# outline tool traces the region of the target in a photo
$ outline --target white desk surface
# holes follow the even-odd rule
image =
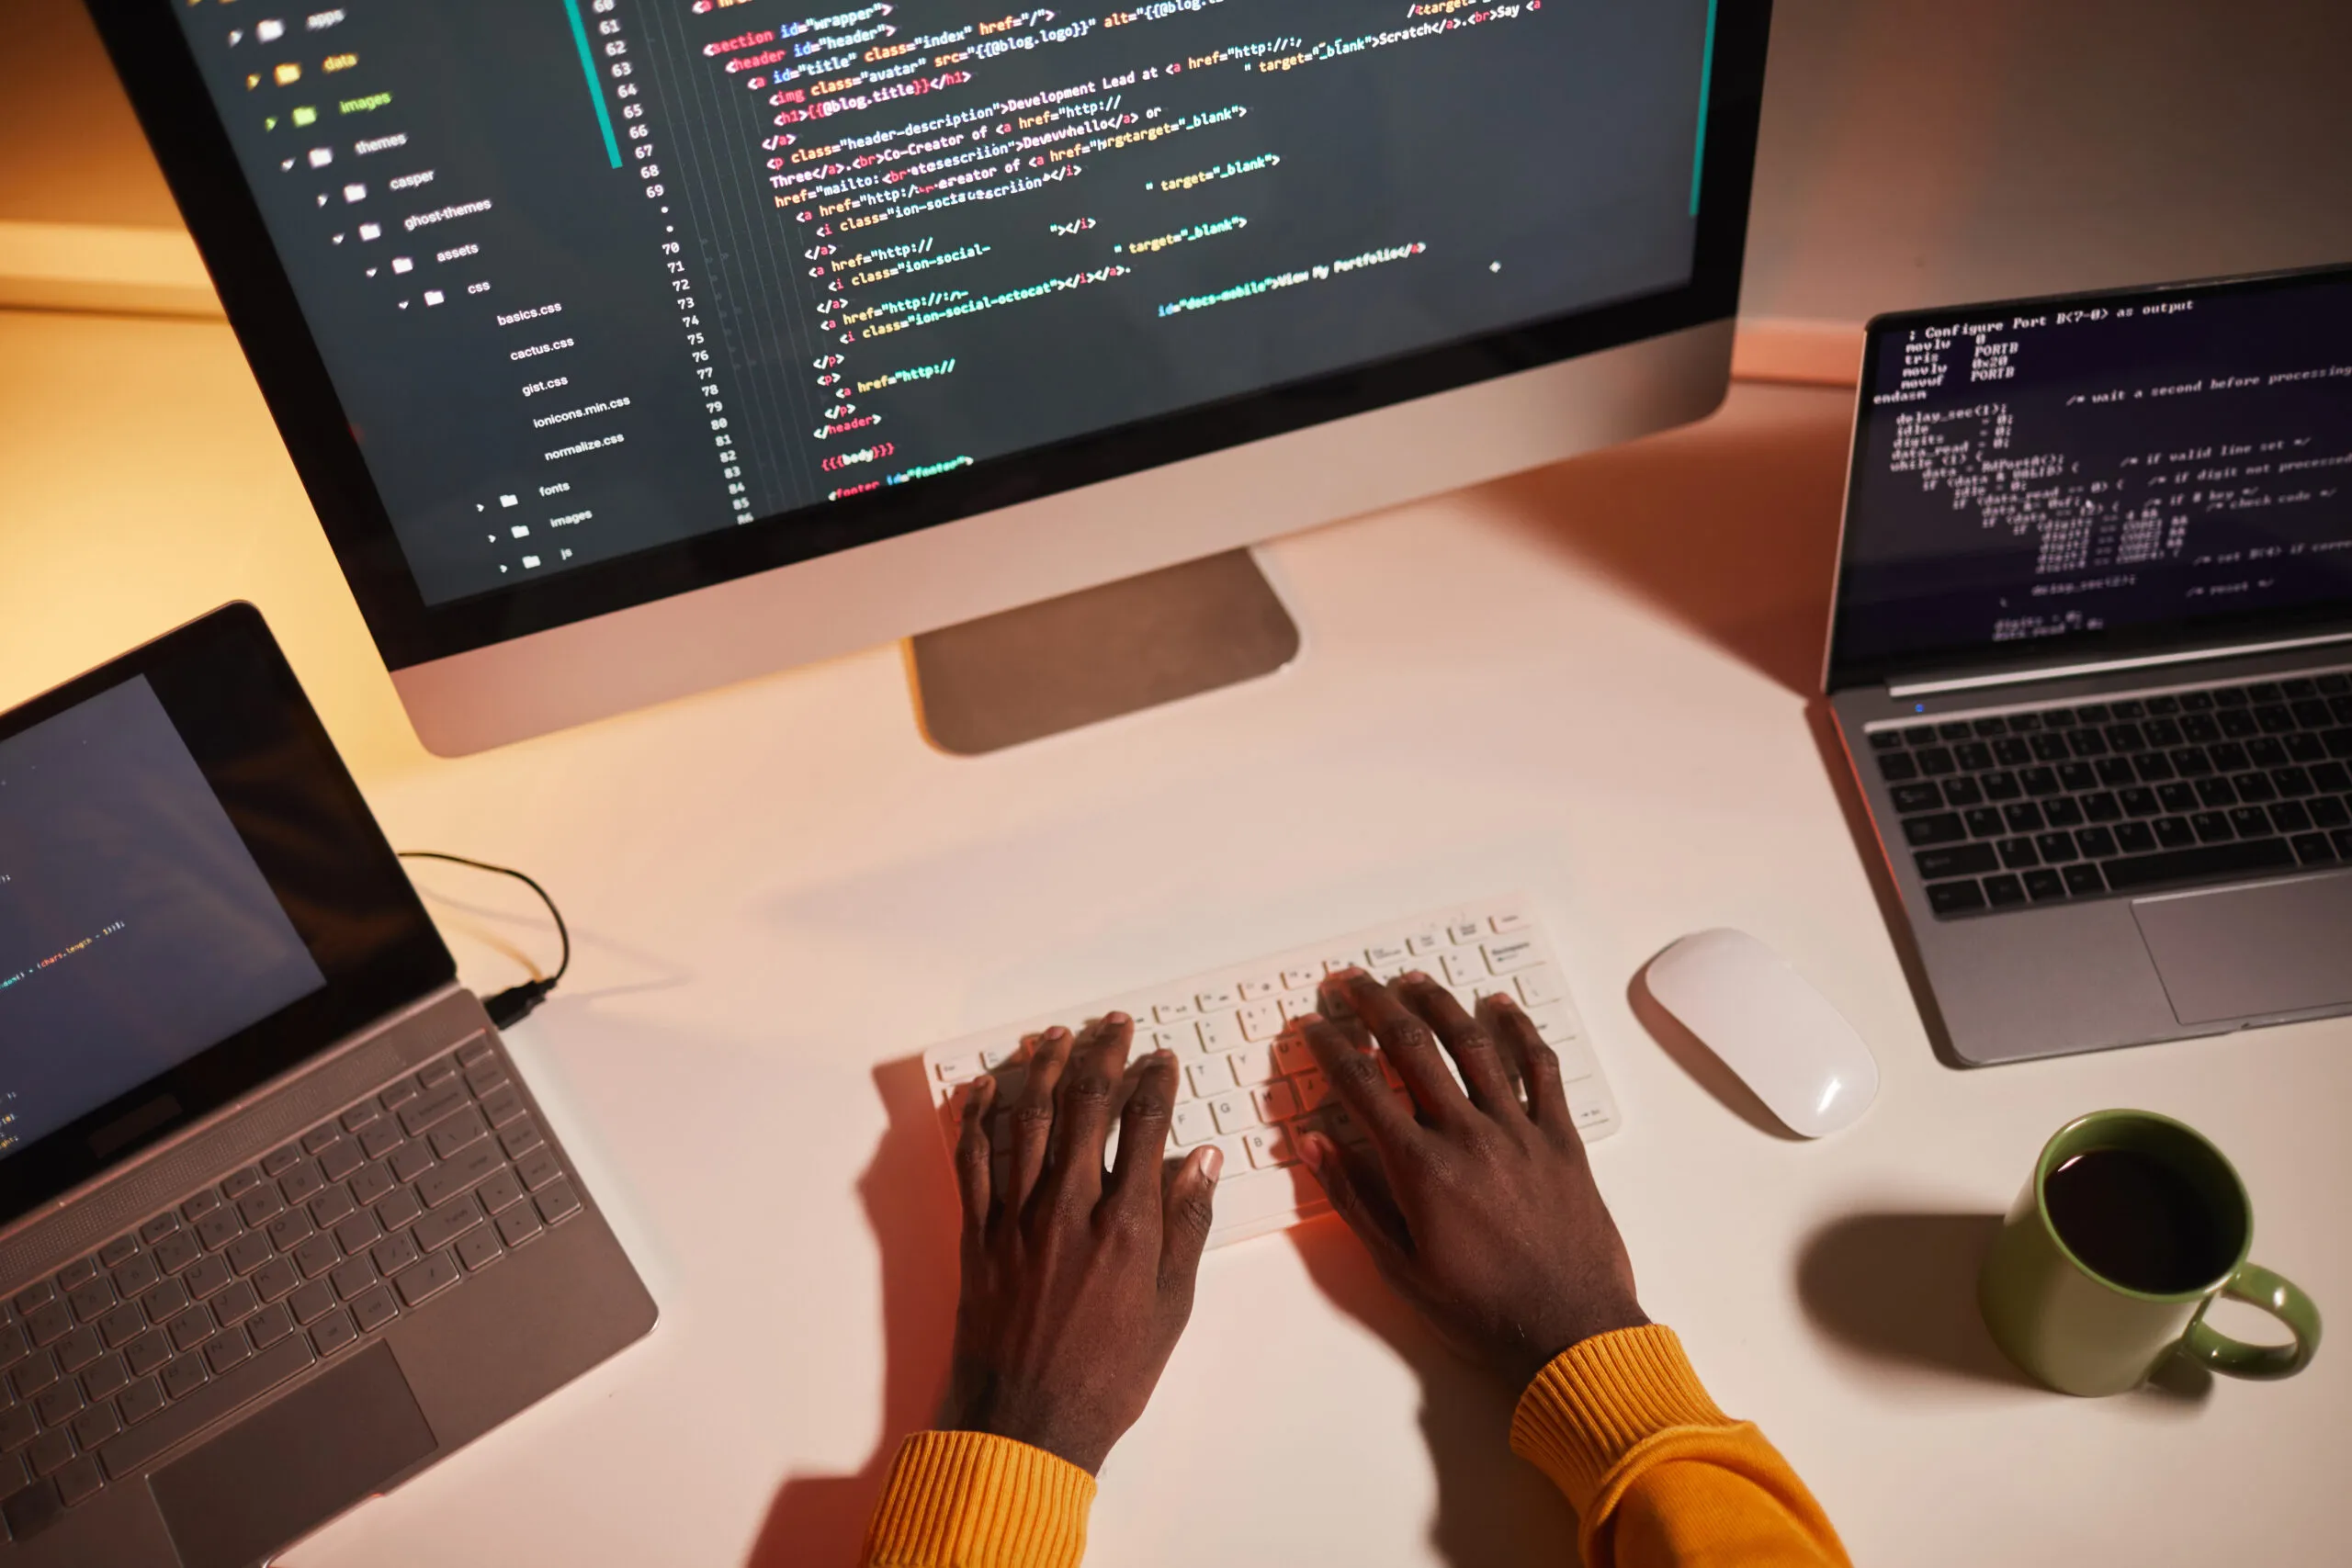
[[[579,938],[574,974],[514,1044],[662,1307],[652,1337],[489,1438],[288,1554],[300,1568],[436,1564],[829,1564],[848,1559],[899,1435],[925,1422],[942,1378],[955,1288],[952,1193],[910,1059],[933,1039],[1486,892],[1524,886],[1547,912],[1626,1118],[1593,1156],[1655,1317],[1677,1326],[1722,1404],[1761,1422],[1825,1502],[1860,1562],[1912,1564],[2340,1561],[2340,1463],[2352,1447],[2352,1345],[2332,1347],[2301,1379],[2080,1402],[2023,1387],[1991,1349],[1972,1307],[1975,1253],[2048,1133],[2082,1110],[2135,1104],[2187,1117],[2232,1154],[2257,1200],[2257,1257],[2351,1313],[2352,1021],[1969,1073],[1933,1058],[1854,833],[1851,801],[1811,706],[1849,414],[1847,393],[1742,386],[1713,421],[1634,447],[1279,542],[1266,556],[1308,639],[1297,665],[1271,680],[975,762],[934,753],[916,735],[899,653],[885,648],[456,762],[415,746],[228,332],[220,325],[17,313],[0,321],[0,704],[11,703],[230,597],[266,610],[394,840],[527,867],[559,896]],[[1092,1561],[1104,1564],[1555,1563],[1573,1557],[1568,1510],[1502,1447],[1510,1398],[1437,1352],[1329,1221],[1209,1255],[1193,1323],[1146,1417],[1112,1457],[1093,1517]],[[1700,1058],[1665,1049],[1634,1015],[1628,980],[1675,936],[1724,923],[1774,944],[1845,1010],[1880,1058],[1882,1098],[1858,1127],[1815,1145],[1774,1137]],[[550,939],[523,903],[437,869],[424,875],[469,982],[487,992]]]

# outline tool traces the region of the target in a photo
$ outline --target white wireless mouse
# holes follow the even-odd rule
[[[1872,1102],[1880,1082],[1875,1061],[1855,1031],[1834,1007],[1782,958],[1758,940],[1738,930],[1716,929],[1683,937],[1653,961],[1647,972],[1650,993],[1744,1081],[1781,1122],[1802,1136],[1818,1137],[1852,1124]]]

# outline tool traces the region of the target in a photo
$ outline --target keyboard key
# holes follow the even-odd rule
[[[1204,1100],[1193,1100],[1181,1102],[1174,1107],[1171,1118],[1171,1140],[1180,1146],[1189,1146],[1213,1136],[1215,1132],[1214,1120]]]
[[[375,1283],[377,1276],[371,1261],[364,1255],[353,1258],[333,1270],[329,1277],[338,1295],[346,1302],[356,1298]]]
[[[1932,777],[1949,774],[1956,771],[1958,764],[1951,750],[1943,746],[1932,746],[1915,750],[1910,754],[1922,775]]]
[[[247,1327],[247,1333],[255,1349],[266,1349],[296,1330],[290,1311],[284,1303],[277,1303],[266,1306],[252,1319]]]
[[[83,1374],[82,1383],[85,1393],[93,1403],[109,1398],[130,1382],[131,1375],[122,1355],[111,1353]]]
[[[377,1205],[373,1213],[387,1232],[405,1227],[422,1210],[423,1204],[413,1192],[404,1189],[394,1191]]]
[[[451,1085],[421,1096],[399,1111],[399,1120],[409,1136],[415,1137],[470,1101],[461,1086]]]
[[[2314,832],[2295,836],[2290,842],[2300,863],[2309,865],[2332,863],[2338,858],[2333,846],[2325,835]]]
[[[1993,872],[1999,869],[1999,859],[1993,846],[1985,843],[1973,843],[1956,847],[1915,852],[1914,858],[1920,878],[1929,881]]]
[[[2242,806],[2230,811],[2228,815],[2233,830],[2238,838],[2261,838],[2273,831],[2267,811],[2256,807]]]
[[[1945,803],[1942,790],[1934,783],[1920,783],[1895,786],[1891,793],[1897,812],[1906,814],[1939,810]]]
[[[2115,842],[2122,853],[2143,853],[2153,852],[2156,847],[2156,840],[2150,825],[2140,821],[2127,821],[2118,825],[2114,830]]]
[[[227,1371],[248,1358],[252,1348],[243,1332],[227,1332],[216,1338],[205,1348],[204,1356],[208,1367],[215,1375]]]
[[[1916,849],[1963,841],[1967,836],[1965,826],[1958,814],[1947,812],[1938,815],[1903,818],[1902,825],[1907,842]]]
[[[511,1248],[536,1235],[545,1227],[534,1205],[523,1204],[512,1208],[499,1218],[496,1226],[503,1241]]]
[[[311,1330],[310,1338],[319,1356],[327,1357],[356,1341],[360,1337],[347,1312],[338,1308]]]
[[[2018,875],[2004,874],[1983,878],[1982,886],[1989,904],[1996,908],[2012,907],[2025,903],[2027,897],[2021,880]]]
[[[29,1442],[39,1430],[38,1422],[29,1405],[17,1404],[0,1412],[0,1450],[12,1451]]]
[[[503,1249],[493,1225],[481,1225],[473,1228],[459,1238],[453,1250],[458,1259],[469,1272],[479,1271],[503,1255]]]
[[[515,1170],[526,1188],[535,1193],[561,1176],[562,1167],[551,1149],[537,1149],[515,1163]]]
[[[1230,1066],[1225,1057],[1219,1056],[1206,1061],[1193,1063],[1186,1067],[1187,1083],[1192,1098],[1196,1100],[1206,1100],[1222,1090],[1233,1088]]]
[[[288,1298],[287,1303],[297,1323],[306,1325],[315,1322],[335,1309],[336,1298],[331,1284],[326,1280],[312,1280],[302,1285]]]
[[[1991,801],[2004,802],[2017,799],[2022,794],[2022,786],[2013,773],[1996,772],[1983,775],[1978,782],[1986,798]]]
[[[274,1253],[269,1237],[265,1231],[256,1230],[242,1234],[220,1257],[240,1276],[249,1274],[269,1259]]]
[[[150,1256],[166,1274],[176,1274],[197,1259],[202,1254],[202,1245],[192,1231],[183,1230],[170,1235],[155,1246]]]
[[[2081,826],[2085,818],[2079,801],[2062,797],[2043,802],[2043,816],[2051,829],[2069,829]]]
[[[2045,864],[2056,864],[2074,860],[2078,855],[2072,834],[2064,831],[2052,831],[2038,835],[2033,841],[2039,856]]]
[[[75,1372],[97,1359],[104,1350],[96,1327],[84,1326],[73,1331],[57,1344],[53,1353],[59,1366],[67,1373]]]
[[[161,1382],[165,1393],[174,1400],[184,1400],[203,1384],[209,1375],[199,1352],[181,1356],[164,1370]]]
[[[135,1303],[119,1305],[100,1318],[96,1326],[99,1335],[108,1348],[119,1348],[145,1330],[148,1325],[145,1315]]]
[[[305,1278],[315,1278],[334,1267],[341,1253],[331,1236],[314,1235],[305,1240],[291,1255],[291,1260]]]
[[[325,1180],[315,1162],[306,1159],[288,1171],[279,1180],[279,1190],[288,1203],[300,1205],[306,1202],[326,1186]]]
[[[348,1184],[348,1190],[355,1201],[363,1206],[372,1205],[394,1190],[398,1184],[386,1165],[378,1163],[368,1165],[354,1175]]]
[[[53,1427],[61,1425],[75,1413],[83,1408],[84,1403],[78,1384],[70,1380],[53,1385],[38,1397],[35,1403],[36,1415],[44,1427]]]
[[[379,1158],[402,1143],[404,1135],[397,1121],[388,1118],[365,1126],[358,1134],[361,1153],[370,1161]]]
[[[481,1217],[479,1206],[470,1196],[464,1196],[429,1213],[418,1221],[409,1233],[379,1245],[376,1260],[379,1269],[390,1277],[396,1269],[387,1267],[381,1252],[400,1242],[411,1242],[417,1252],[430,1253],[438,1250]]]
[[[393,1177],[403,1182],[413,1181],[434,1165],[435,1158],[428,1145],[421,1141],[403,1145],[390,1156],[389,1165]]]
[[[1907,752],[1888,752],[1880,754],[1876,757],[1882,778],[1890,784],[1911,781],[1919,777],[1919,770]]]
[[[330,1182],[342,1182],[367,1161],[356,1139],[341,1138],[324,1147],[318,1156],[321,1172]]]
[[[396,1315],[398,1309],[390,1287],[379,1284],[364,1292],[351,1303],[349,1308],[355,1325],[363,1334],[372,1332]]]
[[[25,1315],[24,1325],[28,1337],[36,1348],[51,1344],[72,1330],[74,1321],[72,1308],[62,1300],[51,1300],[40,1303]]]
[[[2039,798],[2058,794],[2062,787],[2054,770],[2044,765],[2022,769],[2018,774],[2020,785],[2027,795]]]
[[[457,1282],[462,1276],[461,1267],[451,1252],[435,1252],[403,1272],[394,1281],[405,1304],[413,1308]]]
[[[2272,839],[2219,844],[2143,856],[2126,856],[2105,863],[2107,883],[2116,891],[2132,891],[2169,883],[2222,878],[2288,868],[2296,864],[2296,855],[2283,840]]]
[[[302,1277],[295,1264],[282,1258],[272,1259],[254,1275],[252,1282],[255,1292],[264,1302],[277,1302],[292,1292],[301,1282]]]
[[[123,1352],[128,1371],[136,1377],[153,1371],[170,1359],[173,1348],[166,1335],[158,1328],[140,1337],[126,1347]]]
[[[76,1444],[85,1450],[94,1448],[120,1430],[122,1424],[111,1404],[101,1404],[85,1410],[73,1419],[72,1429]]]
[[[2191,823],[2187,817],[2167,817],[2156,820],[2153,825],[2158,843],[2166,849],[2184,848],[2197,843],[2197,837]]]
[[[2025,873],[2022,879],[2030,899],[2036,903],[2064,898],[2065,892],[2064,884],[2058,872],[2047,868]]]
[[[2105,892],[2106,886],[2098,864],[2092,863],[2076,863],[2064,866],[2062,873],[2069,893],[2077,896],[2091,896]]]
[[[26,1450],[27,1461],[36,1476],[47,1476],[62,1468],[74,1456],[74,1448],[70,1433],[62,1429],[42,1432]]]

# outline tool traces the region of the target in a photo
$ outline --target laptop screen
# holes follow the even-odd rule
[[[1831,687],[1894,676],[2277,636],[2352,624],[2352,268],[2326,272],[1885,317],[1872,323],[1866,348],[1833,646]]]
[[[0,1221],[83,1180],[450,979],[451,962],[256,612],[232,605],[0,718]]]
[[[142,674],[0,743],[0,1156],[5,1156],[324,986],[324,978]]]

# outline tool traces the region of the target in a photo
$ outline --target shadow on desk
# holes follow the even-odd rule
[[[1835,565],[1852,407],[1851,394],[1739,385],[1723,409],[1702,423],[1498,482],[1488,492],[1505,513],[1594,566],[1788,689],[1804,695],[1817,695]]]
[[[1509,1450],[1509,1432],[1519,1393],[1444,1349],[1405,1302],[1381,1279],[1365,1251],[1340,1221],[1326,1215],[1288,1232],[1311,1279],[1339,1307],[1377,1335],[1412,1369],[1422,1387],[1420,1423],[1437,1480],[1437,1512],[1430,1531],[1430,1545],[1452,1568],[1516,1568],[1576,1562],[1576,1516],[1546,1478]]]
[[[870,1517],[903,1435],[932,1426],[945,1382],[957,1293],[957,1213],[954,1193],[939,1175],[943,1164],[936,1114],[927,1095],[919,1058],[878,1066],[873,1078],[888,1114],[888,1126],[857,1185],[880,1254],[886,1363],[880,1443],[856,1473],[788,1476],[772,1503],[745,1568],[845,1568],[857,1561]]]

